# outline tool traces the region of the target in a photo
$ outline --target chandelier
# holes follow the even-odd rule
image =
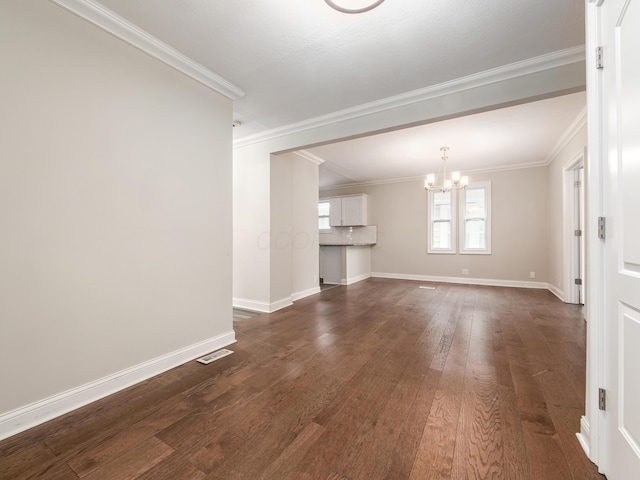
[[[336,10],[344,13],[348,13],[352,14],[361,13],[371,10],[381,4],[385,0],[324,0],[327,4]]]
[[[442,166],[442,183],[438,185],[435,184],[437,177],[441,177],[431,173],[428,174],[424,184],[426,190],[431,191],[437,191],[446,192],[452,190],[464,189],[468,185],[469,181],[468,176],[461,176],[460,170],[451,172],[451,178],[447,178],[446,166],[446,162],[448,158],[447,153],[450,147],[443,147],[439,149],[442,153],[443,168]]]

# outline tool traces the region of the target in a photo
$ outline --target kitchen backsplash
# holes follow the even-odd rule
[[[319,245],[373,245],[377,243],[377,226],[364,226],[362,227],[333,227],[329,230],[324,230],[319,233]]]

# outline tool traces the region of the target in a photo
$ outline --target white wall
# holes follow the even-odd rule
[[[0,365],[0,421],[26,406],[193,345],[219,338],[233,339],[231,299],[231,134],[232,102],[50,2],[38,0],[0,1],[0,150]]]
[[[345,263],[343,273],[342,283],[348,285],[365,279],[371,277],[371,255],[372,247],[368,246],[347,246],[342,248],[344,252],[343,260]]]
[[[536,72],[523,68],[512,74],[497,73],[489,79],[469,78],[454,85],[441,85],[413,102],[404,102],[399,98],[396,107],[376,110],[373,106],[366,114],[356,115],[348,111],[317,120],[313,126],[305,122],[267,138],[245,139],[234,145],[234,301],[237,305],[270,311],[279,306],[271,304],[270,287],[271,271],[279,267],[270,264],[270,246],[258,240],[270,236],[270,166],[271,154],[297,150],[310,146],[413,125],[427,123],[559,94],[573,92],[583,89],[585,84],[584,63],[579,62],[558,66],[550,64]],[[511,275],[522,279],[524,264],[511,269]],[[475,261],[470,267],[479,274],[487,269]],[[546,270],[546,264],[538,266],[538,270]]]
[[[245,161],[240,155],[234,158],[234,270],[234,280],[233,300],[235,306],[258,311],[270,312],[289,305],[292,301],[319,292],[319,252],[317,214],[318,192],[318,165],[293,153],[278,154],[270,156],[269,164],[257,168],[251,157]],[[256,170],[262,173],[255,175]],[[263,280],[266,274],[268,281]]]
[[[319,247],[318,224],[318,193],[319,171],[318,165],[291,153],[292,191],[292,233],[291,244],[292,248],[291,273],[291,290],[293,299],[295,300],[319,291]]]
[[[372,249],[372,269],[375,274],[410,277],[415,276],[448,277],[461,278],[463,268],[469,269],[468,279],[487,279],[512,282],[547,282],[547,206],[546,167],[531,168],[470,175],[470,182],[490,180],[492,188],[492,255],[461,255],[427,254],[427,194],[421,181],[413,181],[352,187],[323,191],[322,196],[356,193],[367,193],[369,197],[369,223],[378,226],[378,243]],[[531,271],[537,274],[533,281],[528,276]]]
[[[233,304],[239,307],[260,311],[269,311],[271,302],[270,287],[271,210],[270,206],[271,182],[271,155],[254,146],[248,146],[240,152],[235,150],[233,154]]]
[[[291,246],[292,230],[292,160],[290,155],[273,155],[271,161],[271,170],[270,175],[271,187],[270,216],[271,220],[270,229],[271,236],[270,249],[270,303],[285,306],[291,304],[292,282],[291,272],[292,264],[292,250]]]

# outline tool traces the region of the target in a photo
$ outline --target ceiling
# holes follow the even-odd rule
[[[244,96],[234,101],[234,118],[242,123],[234,129],[234,140],[240,141],[297,123],[532,58],[584,45],[584,0],[385,0],[377,9],[353,16],[334,11],[322,0],[99,0],[100,4],[246,92]],[[422,175],[445,143],[450,148],[450,163],[466,170],[498,167],[504,164],[539,163],[549,155],[558,139],[584,106],[584,95],[573,95],[568,98],[547,100],[537,107],[532,104],[353,141],[313,148],[310,152],[325,159],[322,182],[346,183]]]
[[[438,173],[442,166],[440,147],[449,146],[447,169],[461,170],[465,173],[544,165],[551,161],[566,132],[575,124],[585,120],[586,96],[584,92],[572,94],[420,126],[307,149],[300,153],[325,162],[320,166],[320,188],[353,183],[377,183],[393,180],[423,177],[428,173]]]

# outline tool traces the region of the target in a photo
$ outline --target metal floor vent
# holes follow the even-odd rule
[[[435,290],[436,288],[437,287],[429,286],[419,286],[420,289]]]
[[[198,359],[197,358],[197,362],[204,364],[208,364],[219,359],[231,354],[235,352],[227,349],[222,349],[215,352],[209,354]]]

